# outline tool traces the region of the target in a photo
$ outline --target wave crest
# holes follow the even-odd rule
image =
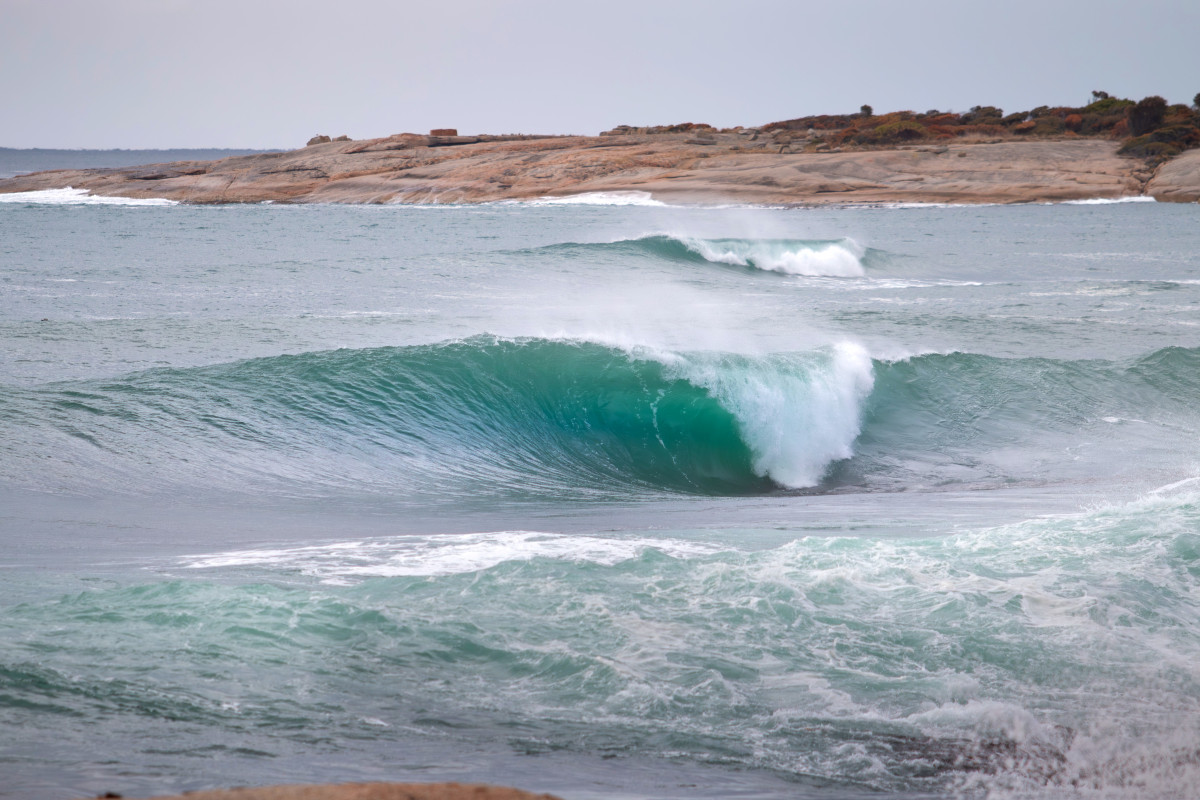
[[[836,277],[862,277],[865,273],[862,262],[866,250],[857,242],[849,238],[835,241],[806,241],[763,239],[703,239],[687,237],[663,237],[677,241],[689,251],[709,262],[756,268],[761,270],[794,275]]]
[[[171,485],[218,482],[240,491],[252,486],[278,491],[280,481],[307,494],[362,489],[421,499],[496,496],[608,497],[636,492],[750,494],[817,485],[833,460],[849,457],[872,380],[872,362],[861,349],[848,345],[826,350],[759,357],[710,352],[686,353],[614,348],[586,341],[478,337],[441,344],[282,356],[201,368],[154,370],[117,381],[73,383],[20,391],[0,406],[0,426],[14,428],[4,448],[9,478],[21,482],[49,436],[72,455],[81,478],[136,473],[139,483]]]
[[[817,277],[861,277],[865,275],[864,261],[869,251],[853,239],[813,240],[740,238],[704,238],[673,234],[654,234],[636,238],[594,243],[568,243],[549,246],[541,250],[574,252],[587,251],[631,253],[652,258],[706,264],[716,264],[790,275]]]
[[[130,198],[90,194],[89,190],[66,187],[59,189],[52,189],[0,194],[0,203],[18,203],[44,205],[107,205],[130,206],[163,206],[178,205],[177,201],[161,198]]]

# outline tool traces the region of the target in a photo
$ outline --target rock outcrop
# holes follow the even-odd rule
[[[1200,202],[1200,148],[1185,152],[1162,164],[1148,183],[1146,193],[1159,201],[1180,202]]]
[[[886,203],[988,203],[1043,202],[1142,195],[1152,174],[1143,160],[1118,155],[1115,141],[1087,138],[979,143],[962,142],[843,152],[797,135],[782,143],[749,129],[721,132],[695,126],[688,132],[647,134],[632,132],[593,137],[480,136],[470,137],[405,134],[360,141],[323,141],[294,151],[121,169],[49,171],[0,180],[0,193],[72,187],[98,194],[138,198],[164,198],[193,203],[279,202],[284,203],[466,203],[597,192],[644,191],[663,201],[679,203],[831,204]],[[1148,186],[1152,195],[1162,200],[1194,200],[1200,192],[1200,151],[1191,151],[1160,167]]]
[[[350,783],[335,785],[294,785],[191,792],[159,800],[560,800],[554,796],[546,794],[534,794],[516,789],[479,784],[438,783],[420,784],[398,783]]]

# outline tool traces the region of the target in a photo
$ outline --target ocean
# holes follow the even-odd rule
[[[131,797],[237,785],[378,780],[496,782],[568,798],[1179,798],[1200,786],[1200,218],[1197,206],[1147,203],[798,209],[665,207],[637,194],[480,206],[193,206],[99,199],[67,190],[0,198],[0,797],[64,799],[112,791]]]
[[[117,168],[178,161],[199,161],[220,159],[234,156],[255,154],[272,151],[221,148],[129,149],[100,150],[31,148],[24,149],[0,147],[0,179],[43,170]]]

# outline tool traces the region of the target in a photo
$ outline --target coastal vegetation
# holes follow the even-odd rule
[[[1191,148],[1200,147],[1200,93],[1193,100],[1193,105],[1170,104],[1160,96],[1150,96],[1137,101],[1112,96],[1105,91],[1092,91],[1092,102],[1082,107],[1044,106],[1008,114],[996,106],[974,106],[964,113],[931,109],[922,113],[906,110],[877,114],[871,105],[863,104],[858,113],[815,115],[769,123],[759,128],[716,128],[709,124],[688,122],[669,125],[638,127],[620,125],[601,136],[636,134],[689,134],[702,143],[717,133],[741,133],[757,139],[764,133],[780,147],[780,152],[862,150],[894,147],[901,144],[1031,140],[1036,139],[1067,140],[1075,138],[1103,138],[1121,141],[1120,154],[1148,159],[1153,166]]]
[[[933,109],[923,112],[897,111],[876,115],[870,105],[863,105],[857,114],[807,116],[763,125],[763,131],[805,136],[815,148],[865,149],[921,142],[947,142],[959,139],[1010,139],[1104,137],[1123,141],[1120,153],[1160,161],[1200,144],[1200,93],[1194,99],[1194,105],[1172,104],[1155,95],[1138,101],[1114,97],[1103,91],[1092,91],[1092,102],[1083,107],[1047,106],[1007,114],[995,106],[976,106],[961,114]]]

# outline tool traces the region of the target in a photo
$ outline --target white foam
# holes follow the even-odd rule
[[[722,551],[715,545],[672,539],[606,537],[593,535],[570,535],[530,531],[501,531],[469,534],[424,535],[342,542],[310,546],[244,550],[192,556],[183,559],[182,567],[190,569],[204,569],[257,566],[295,570],[335,584],[370,577],[441,576],[481,571],[508,562],[543,558],[611,565],[639,557],[648,550],[655,550],[676,558],[696,557]]]
[[[784,354],[734,363],[728,358],[681,357],[668,365],[688,381],[705,387],[737,418],[742,435],[752,453],[754,471],[791,488],[803,488],[818,485],[833,461],[853,457],[853,444],[861,430],[862,408],[874,385],[873,363],[866,349],[852,342],[840,342],[827,351],[807,354],[800,363]]]
[[[1032,202],[1005,204],[991,202],[983,203],[909,202],[901,202],[862,204],[851,204],[842,207],[849,208],[915,209],[931,209],[978,208],[993,207],[1001,205],[1099,205],[1148,202],[1156,202],[1155,198],[1147,196],[1127,196],[1116,198],[1090,198],[1074,200],[1043,202]]]
[[[712,240],[672,236],[690,250],[710,262],[750,267],[793,275],[835,277],[862,277],[864,271],[861,261],[866,249],[852,239],[844,239],[839,242],[820,244],[767,240]]]
[[[873,209],[951,209],[962,208],[967,209],[999,206],[999,203],[957,203],[935,202],[910,202],[901,201],[893,202],[850,204],[838,207],[850,209],[858,208]]]
[[[542,206],[573,205],[618,206],[647,206],[664,207],[668,204],[654,199],[649,192],[639,191],[617,191],[615,192],[594,192],[563,196],[549,196],[521,202],[526,205]]]
[[[544,338],[567,342],[589,342],[622,350],[632,359],[658,362],[665,367],[666,374],[704,388],[737,420],[741,437],[751,452],[754,472],[791,488],[807,488],[819,484],[832,462],[854,456],[853,444],[860,433],[863,407],[874,386],[873,356],[860,344],[846,340],[803,352],[782,352],[763,354],[754,348],[733,352],[720,351],[682,352],[663,346],[648,345],[643,338],[596,331],[581,335],[560,331],[543,333]],[[913,355],[907,352],[893,354],[898,361]]]
[[[1155,198],[1150,196],[1127,196],[1116,198],[1095,198],[1075,200],[1062,201],[1062,205],[1102,205],[1115,204],[1157,202]]]
[[[0,194],[0,203],[14,203],[56,205],[107,205],[130,206],[161,206],[178,205],[177,201],[160,198],[129,198],[92,195],[88,190],[67,187],[60,189],[53,189],[14,193]]]

